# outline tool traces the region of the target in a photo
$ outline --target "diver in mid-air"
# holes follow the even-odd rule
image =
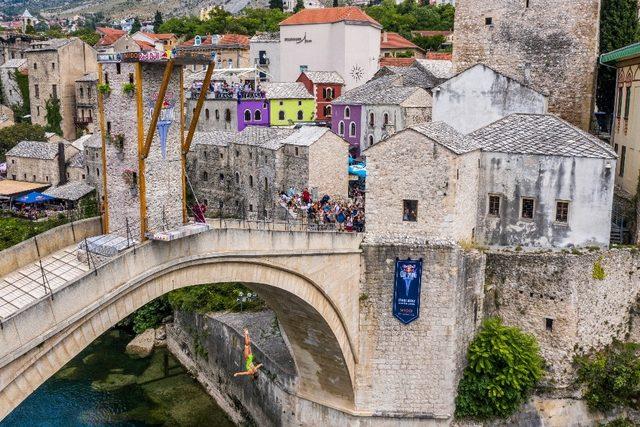
[[[238,372],[234,373],[234,377],[241,376],[251,376],[255,380],[258,376],[258,370],[264,365],[260,364],[256,365],[254,364],[253,355],[251,349],[251,343],[249,333],[246,327],[243,329],[245,340],[245,344],[244,348],[243,357],[245,365],[245,371]]]

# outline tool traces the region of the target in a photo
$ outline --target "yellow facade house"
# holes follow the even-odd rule
[[[262,86],[265,91],[265,97],[269,101],[270,113],[270,126],[288,126],[303,122],[310,122],[315,120],[315,99],[313,95],[309,93],[303,83],[299,82],[290,82],[286,83],[264,83]]]

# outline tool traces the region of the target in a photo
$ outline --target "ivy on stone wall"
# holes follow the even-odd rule
[[[543,374],[544,361],[540,354],[538,343],[532,335],[526,334],[517,328],[503,325],[501,319],[493,317],[484,321],[480,331],[470,344],[467,355],[468,364],[459,383],[455,414],[459,418],[487,419],[494,418],[505,418],[511,415],[524,403]]]
[[[605,270],[604,269],[601,263],[602,263],[603,258],[599,257],[595,262],[593,266],[592,277],[597,280],[604,280],[606,276]]]
[[[15,119],[16,123],[24,121],[30,122],[30,119],[23,119],[23,117],[30,114],[30,104],[29,91],[28,76],[16,70],[13,75],[13,79],[16,83],[19,89],[21,94],[22,102],[11,106],[14,112]]]
[[[46,113],[45,118],[47,123],[44,129],[49,132],[54,132],[60,136],[64,135],[63,134],[61,127],[62,118],[60,110],[60,100],[56,97],[50,97],[45,104]]]
[[[576,357],[575,361],[578,366],[578,383],[584,387],[584,397],[590,410],[598,411],[607,411],[619,407],[631,407],[637,410],[640,400],[640,344],[615,342],[601,351],[584,356]]]

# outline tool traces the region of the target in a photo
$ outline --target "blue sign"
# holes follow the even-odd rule
[[[422,259],[414,260],[409,259],[405,260],[396,259],[394,283],[393,306],[393,315],[404,324],[408,324],[415,320],[419,317],[421,285]]]

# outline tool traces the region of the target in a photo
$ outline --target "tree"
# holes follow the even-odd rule
[[[45,117],[47,124],[44,129],[49,132],[53,132],[61,136],[63,135],[61,127],[62,118],[60,110],[60,100],[56,97],[50,97],[45,104],[46,113]]]
[[[305,8],[303,0],[296,0],[296,3],[294,7],[293,12],[296,13]]]
[[[135,17],[131,28],[130,34],[134,34],[139,31],[140,31],[142,27],[138,17]]]
[[[15,146],[19,142],[24,140],[35,141],[46,141],[45,130],[41,125],[33,125],[29,123],[18,123],[18,124],[0,129],[0,161],[4,161],[6,152]]]
[[[86,28],[82,28],[78,30],[71,33],[72,36],[78,37],[86,43],[91,46],[95,46],[98,42],[101,36],[93,30]]]
[[[500,318],[489,318],[483,322],[481,330],[470,344],[467,355],[468,364],[458,385],[458,394],[456,398],[456,417],[468,417],[478,419],[487,419],[497,417],[506,418],[516,411],[520,405],[524,403],[543,374],[543,362],[536,339],[532,336],[524,333],[517,328],[504,326]]]
[[[606,53],[625,46],[638,40],[638,33],[639,29],[637,13],[637,0],[602,0],[600,22],[600,53]],[[615,92],[616,70],[602,65],[600,65],[598,71],[596,102],[599,110],[608,113],[613,113],[614,107]]]
[[[423,49],[429,51],[435,51],[439,50],[442,45],[446,42],[446,38],[442,35],[430,36],[427,37],[418,35],[412,38],[412,42]]]
[[[25,27],[25,34],[36,34],[36,31],[33,25],[29,24]]]
[[[164,21],[161,12],[157,9],[154,18],[154,23],[153,30],[154,28],[154,33],[159,33],[162,25]]]
[[[269,8],[272,9],[276,9],[283,10],[283,1],[281,0],[269,0]]]

